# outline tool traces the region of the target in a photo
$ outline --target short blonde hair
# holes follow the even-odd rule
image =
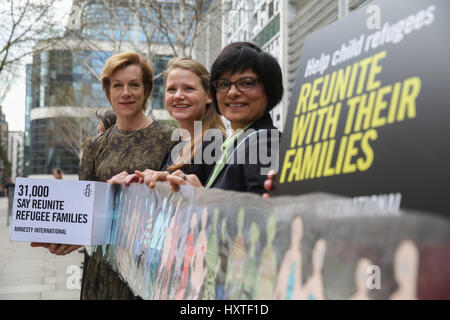
[[[123,52],[112,56],[107,60],[103,68],[100,81],[101,81],[103,89],[109,101],[110,101],[110,80],[114,73],[128,66],[132,65],[136,65],[141,68],[142,76],[142,80],[144,88],[144,102],[142,107],[145,112],[147,101],[153,89],[153,78],[154,72],[153,68],[149,62],[142,56],[134,52]]]

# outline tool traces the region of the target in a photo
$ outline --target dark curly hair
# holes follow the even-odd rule
[[[107,110],[103,112],[102,112],[99,110],[96,111],[96,116],[103,124],[105,132],[107,130],[115,124],[117,119],[116,115],[113,110]]]

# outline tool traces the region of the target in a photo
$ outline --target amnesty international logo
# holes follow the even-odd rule
[[[90,197],[92,194],[92,189],[90,188],[90,184],[87,184],[85,189],[84,189],[83,193],[86,197]]]

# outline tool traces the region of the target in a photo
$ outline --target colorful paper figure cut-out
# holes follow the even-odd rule
[[[205,259],[208,242],[206,231],[206,229],[208,214],[207,208],[205,207],[202,212],[201,219],[201,227],[197,237],[195,246],[194,251],[194,256],[191,262],[190,292],[188,299],[193,300],[197,300],[199,296],[204,280],[206,274]]]
[[[174,235],[175,224],[176,214],[174,214],[170,219],[168,228],[167,232],[162,249],[161,258],[159,264],[159,268],[158,273],[157,280],[154,291],[154,299],[156,300],[160,299],[160,295],[161,283],[163,276],[168,264],[170,249],[172,243],[172,239]]]
[[[129,195],[129,190],[127,190],[125,200],[125,213],[126,214],[122,215],[121,224],[123,226],[128,226],[129,218],[131,214],[133,206],[133,202],[130,196]],[[123,231],[119,236],[117,247],[119,248],[123,248],[126,246],[124,245],[125,241],[126,235],[128,228],[124,228],[122,227],[121,230]]]
[[[158,297],[155,296],[155,299],[167,299],[169,279],[171,273],[175,258],[177,247],[180,237],[179,231],[180,227],[180,219],[183,212],[179,209],[180,207],[181,201],[179,201],[175,212],[169,224],[168,234],[166,240],[163,250],[163,258],[161,259],[159,277],[159,282],[156,289],[155,288],[155,293],[158,293]]]
[[[169,208],[167,208],[167,199],[163,198],[162,205],[155,220],[154,226],[152,232],[150,236],[150,241],[149,246],[146,253],[146,270],[145,285],[147,294],[146,299],[153,299],[154,287],[156,281],[157,267],[161,253],[162,248],[167,231],[168,226],[170,217],[171,208],[172,204],[170,202]]]
[[[143,236],[146,231],[146,229],[148,199],[145,199],[143,206],[140,212],[139,226],[138,231],[135,237],[135,240],[133,254],[133,261],[136,263],[142,253],[143,237]]]
[[[214,222],[208,238],[208,244],[206,254],[206,269],[207,269],[202,298],[204,300],[215,300],[216,279],[219,270],[220,264],[218,240],[217,231],[217,226],[219,214],[219,210],[216,208],[214,211]]]
[[[175,252],[173,272],[170,274],[170,278],[168,286],[168,292],[167,299],[175,299],[176,294],[181,277],[183,269],[184,259],[186,251],[186,246],[187,238],[191,228],[192,212],[194,209],[193,205],[189,205],[183,210],[180,215],[178,235],[174,248]]]
[[[228,259],[227,274],[225,282],[225,294],[228,299],[239,299],[240,294],[244,278],[245,265],[246,253],[245,241],[243,235],[243,230],[245,218],[245,212],[243,208],[240,208],[238,215],[237,224],[238,230],[237,234],[234,239],[229,258]]]
[[[128,221],[132,208],[133,202],[129,194],[128,190],[124,194],[124,208],[120,216],[119,225],[119,229],[120,231],[117,237],[117,242],[115,246],[104,246],[105,250],[103,251],[105,255],[107,249],[110,254],[114,255],[116,259],[122,259],[122,252],[125,247],[124,243],[125,243],[126,232],[127,228],[122,227],[124,226],[128,226]]]
[[[138,281],[136,272],[137,274],[138,270],[141,274],[145,272],[146,268],[142,266],[145,260],[144,256],[149,243],[149,239],[153,225],[152,222],[153,209],[154,205],[148,198],[143,201],[139,201],[140,204],[138,209],[137,209],[139,217],[137,221],[137,225],[138,229],[134,237],[134,241],[132,244],[133,249],[132,251],[133,255],[132,262],[130,268],[130,280],[132,284],[140,290],[143,285],[146,285],[142,281]],[[148,208],[150,203],[152,203],[151,208]]]
[[[307,300],[325,300],[323,285],[323,281],[322,272],[325,259],[326,251],[326,242],[323,238],[316,241],[312,254],[312,261],[313,271],[311,276],[305,283],[303,287],[303,292]]]
[[[141,209],[140,205],[143,204],[137,194],[134,202],[134,206],[130,217],[128,230],[126,238],[126,242],[124,246],[125,248],[124,252],[133,252],[134,250],[134,243],[139,225],[139,218],[141,210]]]
[[[149,276],[148,260],[151,235],[153,231],[155,214],[155,203],[151,200],[149,208],[147,206],[144,213],[146,217],[144,226],[146,226],[138,242],[140,244],[139,248],[135,248],[138,252],[137,257],[135,263],[135,269],[141,269],[143,274],[144,282],[143,284],[139,284],[140,286],[144,285],[146,288],[148,283],[147,280]],[[146,291],[146,297],[148,297],[148,291]]]
[[[303,236],[303,223],[301,217],[297,216],[293,220],[291,224],[290,248],[286,251],[278,272],[277,282],[274,293],[273,299],[283,300],[300,299],[304,299],[305,297],[302,290],[302,266],[301,243]]]
[[[194,254],[194,235],[195,229],[197,225],[197,213],[193,212],[191,220],[190,232],[187,237],[186,242],[186,248],[184,256],[184,261],[182,269],[181,277],[180,278],[175,296],[175,300],[180,300],[184,299],[186,289],[188,281],[188,277],[191,260]]]
[[[253,292],[256,280],[258,268],[258,261],[255,254],[256,249],[256,245],[259,239],[259,229],[256,223],[252,222],[250,229],[250,247],[245,266],[245,275],[242,289],[240,299],[244,300],[248,300],[253,298]]]
[[[115,247],[117,244],[117,239],[120,222],[122,212],[123,196],[124,198],[123,192],[121,189],[120,191],[117,195],[116,201],[117,201],[115,206],[113,210],[113,216],[111,228],[111,239],[110,246]],[[98,246],[93,246],[92,248],[93,252],[97,253],[98,249]],[[103,247],[106,248],[106,246]]]
[[[405,240],[396,248],[394,259],[394,276],[398,286],[397,290],[391,295],[390,299],[395,300],[413,300],[417,299],[417,284],[419,261],[419,253],[415,244],[410,240]]]
[[[142,238],[140,239],[141,247],[141,253],[143,253],[143,251],[147,249],[150,243],[150,238],[153,227],[153,221],[155,210],[155,206],[154,202],[152,202],[149,209],[148,208],[147,218],[145,226],[145,230],[142,235]]]
[[[218,275],[216,281],[216,300],[223,300],[225,292],[225,283],[227,271],[227,264],[228,266],[227,260],[229,251],[226,228],[227,221],[225,217],[221,223],[221,239],[220,243],[219,250],[220,265]]]
[[[138,198],[136,195],[135,210],[133,210],[132,223],[130,227],[131,231],[130,235],[128,236],[127,245],[127,253],[132,252],[132,258],[129,265],[129,276],[128,278],[130,282],[133,286],[136,282],[135,272],[136,268],[136,264],[137,258],[139,254],[140,243],[139,239],[142,232],[143,234],[143,226],[141,223],[144,210],[143,207],[144,202],[142,198]],[[123,269],[122,272],[126,272]]]
[[[356,267],[355,274],[355,278],[356,292],[348,299],[353,300],[369,300],[369,291],[367,283],[368,275],[369,275],[368,270],[372,263],[369,259],[365,258],[361,258],[358,262]]]
[[[261,261],[258,271],[258,275],[253,295],[255,300],[263,300],[272,299],[273,293],[274,288],[277,276],[277,259],[273,248],[273,244],[276,234],[276,218],[274,214],[271,214],[267,221],[266,228],[266,235],[267,239],[266,246],[262,254]]]
[[[116,204],[113,210],[112,226],[111,227],[112,231],[111,232],[111,245],[116,246],[117,244],[117,238],[121,215],[122,217],[122,208],[123,200],[122,202],[124,195],[122,189],[117,196]]]

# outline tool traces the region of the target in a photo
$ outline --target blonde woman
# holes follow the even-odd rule
[[[164,181],[166,176],[180,168],[184,172],[197,175],[200,180],[205,183],[214,167],[215,163],[220,155],[220,147],[225,135],[225,127],[220,116],[213,107],[210,92],[210,75],[206,68],[200,63],[190,58],[184,57],[177,57],[170,60],[163,75],[165,87],[165,105],[169,113],[179,124],[178,136],[182,141],[167,154],[164,163],[159,171],[148,169],[144,171],[136,171],[134,175],[123,173],[115,176],[110,182],[128,185],[132,182],[145,182],[150,188],[154,187],[157,181]]]

